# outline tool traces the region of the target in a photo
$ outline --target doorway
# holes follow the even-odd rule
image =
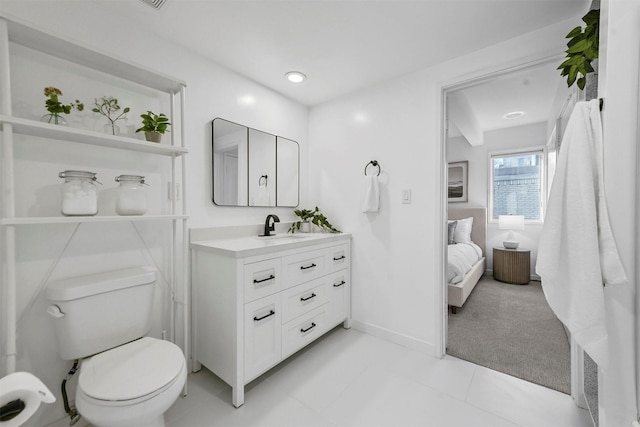
[[[548,307],[535,276],[535,259],[546,199],[555,161],[556,148],[572,106],[576,101],[576,95],[567,88],[556,69],[559,58],[554,57],[495,73],[491,75],[443,88],[443,115],[446,124],[443,131],[443,164],[466,162],[467,168],[467,196],[464,201],[444,204],[445,218],[449,207],[487,207],[487,224],[476,224],[486,227],[485,254],[487,267],[484,276],[479,279],[455,315],[444,305],[443,328],[444,352],[499,371],[570,394],[571,385],[571,360],[568,335]],[[534,280],[521,287],[493,280],[493,247],[501,247],[505,231],[498,229],[498,185],[537,180],[540,204],[539,217],[530,216],[519,238],[530,251],[529,276]],[[504,166],[511,166],[503,160],[530,161],[531,152],[544,158],[544,165],[538,169],[538,176],[515,176],[512,171],[499,182],[494,178],[495,158],[499,158]],[[508,358],[511,349],[523,346],[523,342],[501,342],[499,339],[510,336],[506,332],[501,336],[491,332],[512,330],[519,322],[523,325],[523,333],[533,325],[535,340],[540,340],[539,347],[530,347],[521,354]],[[545,361],[555,357],[563,358],[559,368],[565,367],[562,381],[556,382],[558,375],[550,372]],[[462,350],[449,351],[450,332],[457,334],[451,343],[469,340]],[[533,361],[524,358],[528,352],[537,356],[540,369],[531,375]],[[512,207],[524,203],[514,196],[508,203]],[[528,312],[528,307],[539,304],[541,311]],[[443,277],[448,277],[446,249]],[[532,169],[533,162],[513,170]],[[507,308],[512,311],[504,318],[499,317]],[[483,328],[490,334],[481,338],[479,333]],[[549,325],[555,322],[554,333],[548,332]],[[556,340],[556,344],[546,342],[551,336]],[[445,283],[444,296],[449,285]],[[519,337],[520,332],[516,331],[514,337]],[[527,338],[525,344],[533,344]],[[519,310],[517,302],[523,304]]]

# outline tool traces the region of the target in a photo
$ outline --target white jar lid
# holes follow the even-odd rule
[[[145,178],[144,176],[136,175],[120,175],[116,177],[115,176],[115,181],[118,182],[126,181],[129,182],[138,182],[144,184],[145,182]]]

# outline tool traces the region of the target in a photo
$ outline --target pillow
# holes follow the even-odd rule
[[[467,243],[471,242],[471,233],[473,221],[473,217],[467,217],[469,218],[461,219],[457,220],[457,224],[454,233],[454,239],[455,243]]]
[[[448,221],[448,244],[451,245],[456,243],[454,237],[455,230],[457,225],[457,221]]]

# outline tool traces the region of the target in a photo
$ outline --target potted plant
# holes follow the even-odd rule
[[[120,114],[116,116],[115,115],[121,109],[116,98],[112,97],[103,97],[99,99],[95,99],[95,107],[91,109],[93,112],[101,114],[109,120],[110,124],[105,125],[105,132],[110,125],[110,130],[113,135],[119,134],[119,126],[115,125],[118,120],[126,120],[126,114],[130,111],[130,107],[125,107]],[[113,114],[115,117],[112,117]]]
[[[141,115],[143,126],[136,130],[136,132],[144,132],[147,141],[156,142],[160,142],[162,134],[169,132],[168,128],[171,124],[164,113],[156,114],[151,111],[147,111],[147,113]]]
[[[45,106],[49,114],[44,115],[40,121],[58,125],[66,125],[67,123],[65,119],[60,114],[69,114],[74,107],[79,111],[83,111],[84,105],[78,100],[69,104],[65,105],[61,103],[58,97],[62,95],[62,91],[57,88],[51,86],[44,88],[44,95],[48,98],[45,102]]]
[[[288,231],[294,233],[297,231],[306,232],[310,232],[310,224],[314,224],[323,231],[334,233],[340,233],[340,230],[336,229],[328,220],[325,215],[321,213],[317,205],[314,210],[304,209],[299,209],[294,211],[294,214],[300,218],[300,220],[293,223]]]

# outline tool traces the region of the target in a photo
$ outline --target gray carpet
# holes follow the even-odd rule
[[[543,294],[540,282],[533,281],[526,285],[513,285],[495,281],[489,276],[483,276],[463,306],[457,310],[457,314],[449,314],[447,354],[556,390],[570,394],[570,346],[563,326],[550,309]]]

